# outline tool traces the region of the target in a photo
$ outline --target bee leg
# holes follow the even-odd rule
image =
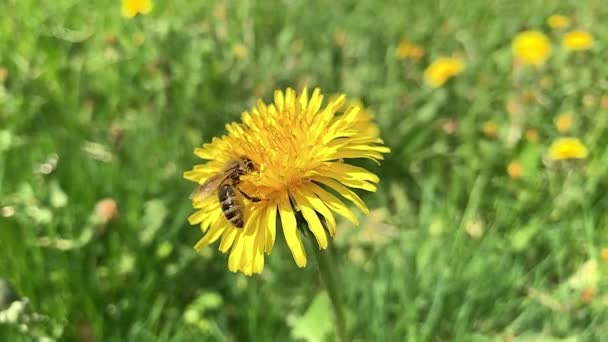
[[[263,199],[257,198],[259,197],[254,197],[250,196],[244,192],[240,189],[237,188],[242,195],[250,201],[253,202],[259,202]]]

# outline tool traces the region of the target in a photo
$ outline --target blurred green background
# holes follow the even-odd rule
[[[7,283],[0,281],[0,340],[13,341],[34,339],[163,341],[216,340],[334,340],[333,317],[313,261],[306,269],[297,269],[281,236],[261,275],[252,277],[227,272],[227,257],[211,247],[199,255],[192,248],[202,233],[185,222],[192,209],[188,197],[194,186],[181,176],[197,162],[192,149],[224,132],[223,124],[237,119],[258,97],[270,102],[274,88],[319,86],[326,95],[340,92],[359,99],[375,116],[391,152],[381,166],[367,165],[382,178],[378,193],[363,195],[372,212],[356,230],[344,223],[330,250],[337,265],[350,336],[357,341],[425,341],[600,340],[608,329],[607,266],[608,248],[608,69],[606,65],[608,7],[599,0],[577,1],[320,0],[304,1],[157,1],[151,14],[130,19],[121,16],[120,1],[59,1],[3,0],[0,4],[0,138],[0,277],[11,283],[15,293],[10,296]],[[554,53],[543,68],[515,66],[511,50],[512,38],[523,29],[543,30],[551,39]],[[564,30],[550,30],[545,20],[557,12],[571,18],[570,28],[587,29],[595,38],[593,50],[567,54],[559,45]],[[462,57],[467,68],[443,86],[435,89],[423,84],[423,70],[440,55]],[[554,139],[563,135],[578,137],[589,149],[588,159],[562,163],[547,162],[546,151]],[[423,56],[397,59],[397,47],[406,39],[420,46]],[[573,126],[560,133],[554,124],[562,111],[571,113]]]

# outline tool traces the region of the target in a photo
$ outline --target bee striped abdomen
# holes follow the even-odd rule
[[[242,228],[244,225],[244,221],[241,206],[238,200],[236,192],[234,188],[231,184],[222,184],[218,190],[218,198],[220,202],[223,213],[226,219],[237,228]]]

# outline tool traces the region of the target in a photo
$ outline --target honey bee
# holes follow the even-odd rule
[[[228,161],[222,171],[208,179],[195,190],[193,196],[202,200],[213,194],[217,189],[217,194],[222,210],[224,216],[231,224],[238,228],[243,228],[244,224],[244,217],[242,205],[238,192],[247,199],[253,202],[260,202],[260,198],[250,196],[241,190],[238,186],[241,176],[256,170],[252,161],[246,157],[240,157],[235,159]]]

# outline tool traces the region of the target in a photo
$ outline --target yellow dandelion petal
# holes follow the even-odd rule
[[[228,269],[232,272],[238,272],[239,270],[243,252],[245,236],[242,230],[237,230],[236,237],[235,235],[235,240],[231,249],[228,261]]]
[[[233,244],[235,240],[237,233],[238,229],[233,226],[229,226],[226,230],[226,231],[222,237],[219,248],[219,250],[223,253],[227,252]]]
[[[426,69],[424,73],[424,78],[427,84],[433,87],[438,87],[442,86],[446,82],[453,77],[461,73],[464,69],[465,65],[463,60],[456,58],[439,58],[429,65]]]
[[[332,238],[335,234],[336,228],[336,222],[334,216],[331,211],[325,203],[312,191],[312,187],[310,185],[299,190],[298,196],[305,198],[311,207],[324,218],[326,226]]]
[[[142,15],[148,14],[153,10],[153,4],[151,0],[122,0],[122,13],[124,17],[131,18],[135,17],[138,14],[144,14]]]
[[[300,234],[297,228],[297,223],[293,209],[287,196],[284,196],[280,201],[278,206],[281,222],[281,223],[287,244],[291,251],[295,262],[300,267],[305,267],[307,263],[307,260]]]
[[[588,150],[586,146],[577,138],[566,137],[558,139],[550,146],[549,151],[549,159],[556,161],[572,159],[585,159],[588,155]]]
[[[317,213],[312,206],[306,197],[307,196],[302,196],[297,190],[292,192],[293,197],[304,218],[308,224],[310,230],[313,234],[316,239],[318,244],[321,249],[326,249],[328,245],[327,235],[325,231]]]
[[[328,192],[319,186],[315,184],[310,184],[307,188],[314,192],[315,195],[332,210],[348,220],[356,226],[358,226],[359,222],[354,214],[342,201],[332,194]]]
[[[512,45],[513,55],[524,63],[538,66],[544,64],[546,60],[550,57],[552,51],[550,39],[543,33],[538,31],[525,31],[518,34],[513,41]]]
[[[195,246],[195,250],[199,251],[206,246],[215,242],[221,237],[225,230],[225,226],[216,221],[205,235]]]
[[[589,32],[581,30],[574,30],[565,34],[562,41],[562,45],[566,50],[575,51],[589,50],[593,47],[594,41],[593,36]]]
[[[570,20],[571,19],[566,16],[562,15],[551,15],[547,20],[547,24],[553,29],[560,29],[568,27],[570,24]]]
[[[266,238],[265,243],[264,250],[266,254],[270,254],[274,245],[276,237],[276,227],[277,211],[277,207],[276,203],[271,203],[273,204],[268,205],[264,214],[262,221],[266,221]]]
[[[297,266],[306,267],[307,259],[302,239],[302,229],[309,231],[321,249],[327,248],[336,231],[336,213],[357,225],[358,221],[352,210],[332,193],[338,194],[351,202],[365,214],[369,212],[364,202],[351,188],[375,192],[379,178],[369,170],[346,163],[352,158],[368,158],[378,162],[390,149],[384,146],[372,116],[355,104],[348,105],[345,95],[334,96],[323,106],[324,97],[318,88],[310,93],[305,88],[299,95],[292,89],[274,91],[274,102],[268,105],[259,100],[251,111],[242,113],[240,123],[226,124],[227,134],[197,148],[194,153],[206,162],[184,173],[184,178],[201,185],[192,198],[193,207],[199,209],[188,218],[191,224],[199,225],[204,235],[195,248],[200,249],[220,239],[219,250],[224,253],[229,252],[228,270],[249,275],[261,272],[264,266],[264,254],[271,254],[276,238],[277,222],[281,223],[283,234]],[[234,190],[234,200],[225,201],[220,205],[216,192],[207,197],[199,196],[202,191],[209,192],[209,183],[226,184]],[[217,178],[227,172],[227,178]]]

